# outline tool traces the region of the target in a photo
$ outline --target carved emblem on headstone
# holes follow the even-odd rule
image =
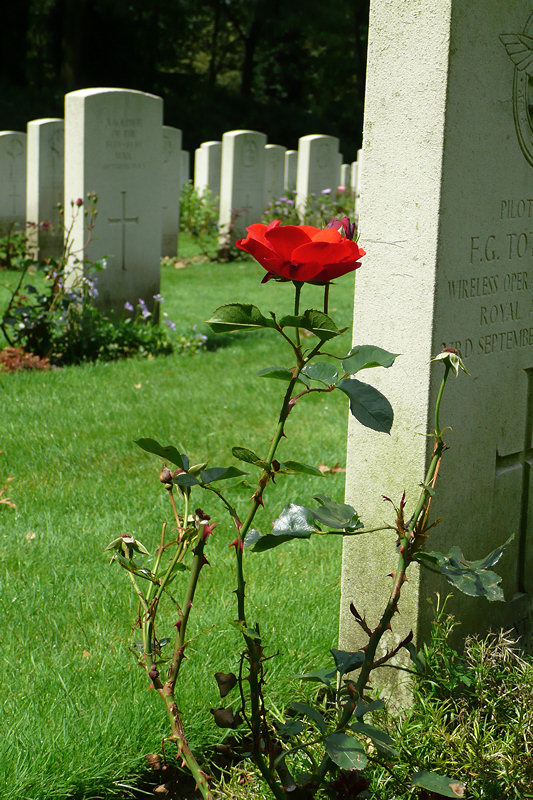
[[[500,34],[500,39],[515,67],[513,93],[513,107],[516,132],[520,146],[528,162],[533,166],[533,27],[533,15],[531,15],[526,25],[523,33]]]

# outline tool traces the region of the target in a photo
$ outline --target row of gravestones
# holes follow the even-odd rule
[[[120,310],[140,297],[150,306],[159,290],[159,255],[176,255],[179,224],[179,201],[182,187],[189,174],[188,154],[181,147],[181,130],[162,125],[163,100],[157,96],[131,90],[93,88],[68,93],[65,98],[65,119],[39,119],[28,123],[27,134],[8,131],[0,133],[0,224],[4,231],[15,222],[23,227],[27,221],[30,250],[41,258],[59,255],[63,245],[63,232],[56,223],[58,203],[64,203],[64,229],[69,232],[71,263],[106,259],[107,269],[97,277],[100,306]],[[207,186],[219,199],[219,228],[222,242],[229,234],[240,236],[248,225],[259,220],[268,201],[285,188],[285,164],[288,182],[295,180],[298,202],[302,208],[308,195],[337,187],[341,177],[342,159],[336,137],[315,135],[301,137],[298,151],[287,151],[278,145],[267,145],[266,135],[252,131],[232,131],[224,135],[221,143],[204,143],[195,157],[197,187]],[[93,231],[87,242],[86,216],[74,200],[86,197],[91,191],[97,195],[98,213]]]

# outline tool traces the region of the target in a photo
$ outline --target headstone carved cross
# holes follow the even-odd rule
[[[509,470],[522,469],[522,479],[520,503],[520,515],[518,535],[517,566],[517,592],[526,593],[526,577],[525,573],[529,503],[531,471],[533,467],[533,448],[532,444],[533,424],[533,368],[525,370],[528,381],[524,443],[522,450],[518,452],[502,455],[498,451],[496,459],[496,478]]]
[[[125,261],[126,255],[126,224],[138,224],[139,217],[131,218],[126,217],[126,191],[121,191],[122,199],[122,213],[120,218],[108,218],[108,222],[112,224],[121,224],[121,266],[123,271],[126,271]]]
[[[12,190],[9,196],[13,200],[12,211],[14,217],[17,213],[17,198],[23,196],[17,192],[17,188],[16,183],[13,183],[11,187]]]

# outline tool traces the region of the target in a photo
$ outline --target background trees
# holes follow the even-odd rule
[[[33,117],[62,115],[62,95],[67,91],[92,85],[122,86],[161,94],[165,100],[165,122],[183,129],[185,149],[194,149],[201,141],[219,138],[224,130],[249,127],[265,131],[271,141],[295,148],[298,136],[315,131],[339,136],[346,161],[354,158],[361,136],[369,0],[341,0],[333,6],[320,0],[190,0],[26,0],[7,4],[3,14],[3,42],[0,51],[0,90],[4,99],[0,111],[0,128],[20,129]]]

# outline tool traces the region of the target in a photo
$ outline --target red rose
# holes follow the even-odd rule
[[[344,236],[334,228],[319,229],[308,225],[290,225],[282,226],[277,219],[269,224],[255,223],[247,228],[248,236],[236,242],[236,246],[252,255],[269,272],[264,280],[278,276],[283,280],[287,280],[325,284],[359,267],[358,259],[366,254],[353,240]]]

